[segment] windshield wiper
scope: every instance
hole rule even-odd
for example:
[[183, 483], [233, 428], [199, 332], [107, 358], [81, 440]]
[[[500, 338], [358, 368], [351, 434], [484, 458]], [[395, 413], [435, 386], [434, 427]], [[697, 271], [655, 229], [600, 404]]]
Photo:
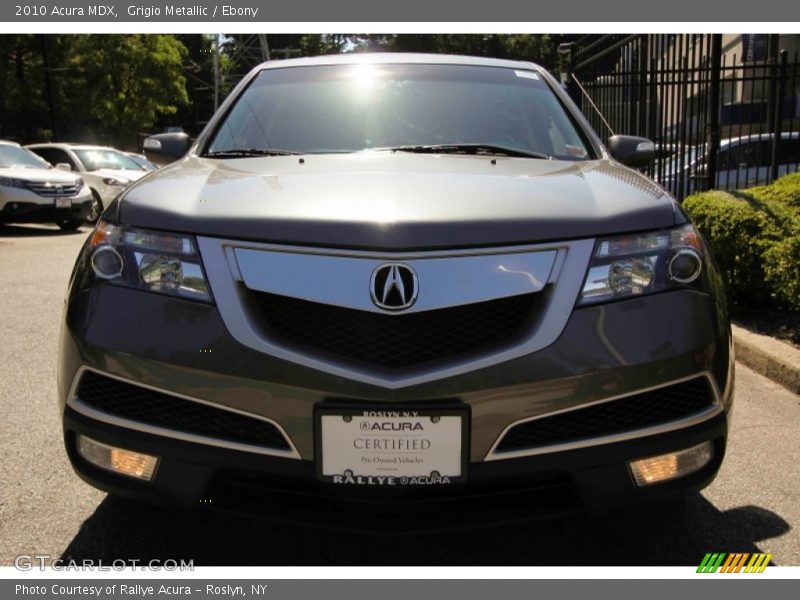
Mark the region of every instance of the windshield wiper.
[[551, 156], [547, 154], [498, 145], [493, 144], [473, 143], [468, 143], [464, 144], [441, 144], [419, 145], [409, 145], [377, 149], [381, 151], [423, 153], [462, 154], [491, 155], [502, 155], [512, 157], [532, 158], [550, 160]]
[[207, 152], [201, 156], [211, 158], [240, 158], [247, 157], [270, 156], [287, 156], [300, 154], [300, 152], [280, 149], [235, 149]]

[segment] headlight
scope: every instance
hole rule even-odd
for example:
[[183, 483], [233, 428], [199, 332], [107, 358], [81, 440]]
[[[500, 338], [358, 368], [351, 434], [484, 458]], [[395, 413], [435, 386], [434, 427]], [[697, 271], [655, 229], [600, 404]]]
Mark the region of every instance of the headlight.
[[81, 178], [77, 178], [74, 183], [74, 184], [78, 189], [82, 188], [84, 184], [84, 180]]
[[596, 244], [578, 304], [582, 305], [642, 295], [690, 285], [700, 277], [705, 259], [702, 239], [691, 223], [674, 229], [599, 239]]
[[23, 188], [27, 187], [26, 186], [26, 182], [21, 179], [2, 177], [0, 177], [0, 186]]
[[128, 186], [131, 182], [130, 180], [122, 178], [107, 177], [103, 179], [103, 183], [110, 186], [118, 186], [123, 187]]
[[96, 277], [112, 283], [139, 289], [208, 302], [212, 301], [211, 295], [193, 236], [177, 234], [113, 225], [101, 220], [97, 225], [89, 241], [89, 262]]

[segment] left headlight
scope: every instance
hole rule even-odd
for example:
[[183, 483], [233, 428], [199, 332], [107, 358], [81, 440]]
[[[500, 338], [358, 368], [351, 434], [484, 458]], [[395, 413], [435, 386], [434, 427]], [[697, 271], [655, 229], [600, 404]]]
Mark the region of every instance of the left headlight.
[[194, 237], [185, 235], [114, 225], [101, 220], [97, 225], [88, 243], [88, 261], [95, 276], [111, 283], [148, 291], [208, 302], [213, 302]]
[[584, 305], [632, 297], [684, 287], [699, 287], [706, 259], [703, 241], [699, 234], [690, 223], [673, 229], [599, 239], [596, 243], [578, 303]]

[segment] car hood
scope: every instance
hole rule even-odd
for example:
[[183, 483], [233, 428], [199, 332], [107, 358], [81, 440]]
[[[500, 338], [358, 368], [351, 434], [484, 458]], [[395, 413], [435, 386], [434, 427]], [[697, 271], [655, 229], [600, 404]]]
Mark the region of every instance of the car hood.
[[105, 178], [108, 177], [126, 179], [132, 181], [136, 181], [146, 174], [146, 172], [138, 169], [137, 170], [121, 169], [99, 169], [91, 172], [89, 174]]
[[367, 152], [350, 154], [250, 158], [226, 160], [191, 157], [157, 171], [128, 190], [119, 205], [118, 219], [126, 224], [219, 237], [304, 245], [389, 250], [516, 244], [569, 239], [674, 226], [676, 206], [663, 190], [642, 175], [609, 160], [573, 162], [500, 157]]
[[15, 178], [35, 182], [48, 182], [57, 184], [70, 185], [74, 184], [80, 175], [55, 169], [47, 169], [14, 167], [12, 168], [0, 168], [0, 177]]

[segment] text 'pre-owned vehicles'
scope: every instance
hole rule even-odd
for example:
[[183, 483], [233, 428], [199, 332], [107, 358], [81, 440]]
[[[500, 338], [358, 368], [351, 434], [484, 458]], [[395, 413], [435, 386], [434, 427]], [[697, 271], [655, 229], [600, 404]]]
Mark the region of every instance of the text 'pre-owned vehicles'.
[[256, 510], [266, 515], [350, 527], [424, 528], [626, 504], [701, 489], [715, 477], [725, 451], [733, 385], [731, 335], [720, 279], [705, 243], [679, 205], [648, 178], [627, 167], [652, 158], [651, 141], [616, 135], [604, 146], [554, 79], [532, 63], [449, 56], [375, 54], [275, 61], [257, 68], [237, 87], [193, 144], [181, 133], [155, 135], [143, 145], [151, 161], [183, 157], [130, 187], [105, 211], [79, 256], [68, 294], [60, 346], [58, 384], [67, 452], [79, 476], [101, 489], [133, 497]]
[[113, 148], [81, 144], [58, 143], [29, 144], [28, 149], [42, 157], [52, 165], [64, 170], [79, 173], [91, 190], [93, 200], [88, 220], [94, 223], [101, 213], [112, 201], [117, 194], [129, 185], [147, 173], [139, 164], [121, 152]]
[[45, 161], [26, 149], [13, 142], [0, 140], [0, 223], [22, 222], [55, 223], [65, 230], [75, 230], [82, 224], [90, 211], [92, 197], [89, 189], [80, 177], [54, 169]]

